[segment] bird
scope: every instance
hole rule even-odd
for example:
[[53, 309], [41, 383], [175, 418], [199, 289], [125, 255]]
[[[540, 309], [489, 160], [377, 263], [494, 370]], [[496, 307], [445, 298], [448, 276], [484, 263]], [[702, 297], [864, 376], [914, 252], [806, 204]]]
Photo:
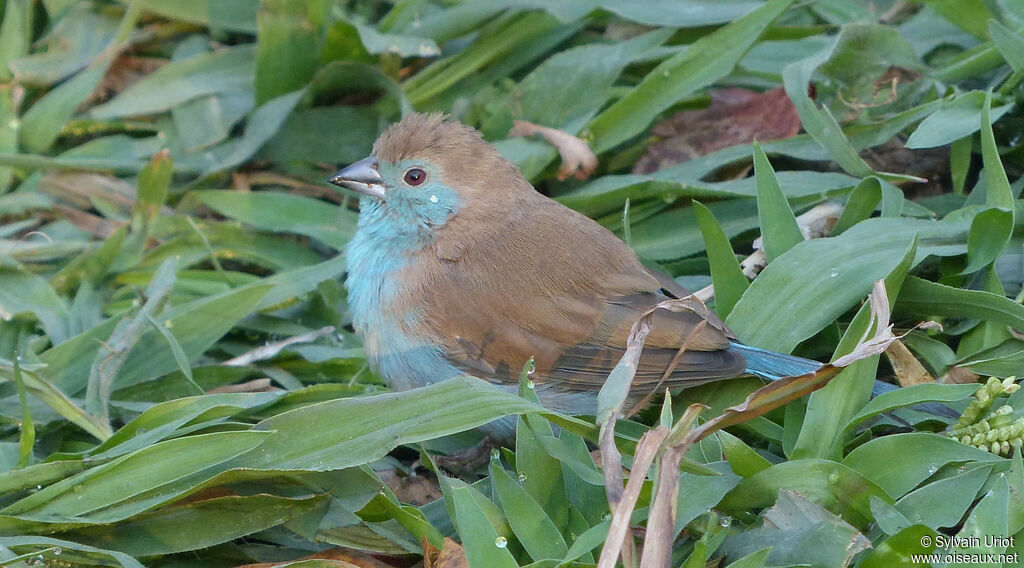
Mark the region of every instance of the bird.
[[[355, 333], [362, 339], [368, 362], [393, 390], [408, 390], [467, 373], [515, 392], [523, 366], [534, 360], [531, 377], [540, 403], [561, 413], [585, 415], [597, 412], [597, 393], [625, 351], [628, 335], [636, 319], [661, 301], [689, 296], [689, 292], [668, 276], [644, 266], [630, 247], [596, 221], [543, 195], [475, 129], [441, 113], [413, 113], [387, 128], [377, 139], [370, 155], [335, 173], [329, 183], [361, 193], [358, 227], [346, 248], [348, 302]], [[656, 310], [629, 395], [634, 403], [656, 388], [678, 389], [751, 374], [770, 380], [816, 372], [823, 363], [743, 344], [713, 312], [679, 312]], [[508, 437], [514, 429], [513, 420], [503, 419], [484, 429], [496, 437]], [[662, 376], [686, 341], [686, 349], [665, 381]]]

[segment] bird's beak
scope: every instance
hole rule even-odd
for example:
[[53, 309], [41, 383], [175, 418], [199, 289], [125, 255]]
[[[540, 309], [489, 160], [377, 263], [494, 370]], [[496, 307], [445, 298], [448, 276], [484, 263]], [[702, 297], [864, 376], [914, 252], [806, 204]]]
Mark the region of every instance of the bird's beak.
[[360, 160], [339, 171], [329, 179], [329, 183], [355, 191], [361, 194], [380, 199], [384, 198], [384, 188], [375, 157], [371, 156]]

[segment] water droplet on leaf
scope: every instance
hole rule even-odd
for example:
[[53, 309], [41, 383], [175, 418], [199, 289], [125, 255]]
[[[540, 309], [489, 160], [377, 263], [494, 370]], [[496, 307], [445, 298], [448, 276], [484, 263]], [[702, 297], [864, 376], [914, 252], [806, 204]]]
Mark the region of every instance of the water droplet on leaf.
[[728, 516], [724, 516], [720, 521], [720, 526], [724, 528], [727, 527], [731, 526], [732, 520], [732, 518]]
[[839, 270], [836, 268], [832, 268], [829, 273], [829, 277], [832, 278], [836, 278], [839, 274]]
[[498, 548], [502, 548], [502, 549], [506, 548], [507, 544], [507, 539], [504, 537], [500, 536], [495, 539], [495, 546]]

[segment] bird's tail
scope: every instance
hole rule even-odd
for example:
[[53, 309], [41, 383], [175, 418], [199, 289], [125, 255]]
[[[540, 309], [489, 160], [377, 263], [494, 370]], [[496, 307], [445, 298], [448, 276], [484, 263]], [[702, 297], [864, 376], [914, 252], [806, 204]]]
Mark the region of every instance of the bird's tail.
[[747, 362], [746, 373], [753, 374], [774, 381], [784, 377], [804, 375], [815, 372], [824, 365], [820, 362], [745, 345], [732, 340], [731, 347], [742, 354]]
[[[731, 347], [742, 354], [747, 362], [746, 373], [753, 374], [772, 381], [786, 377], [803, 375], [815, 372], [824, 366], [822, 363], [804, 358], [779, 353], [753, 347], [732, 340]], [[929, 402], [913, 405], [913, 409], [940, 417], [957, 418], [960, 414], [948, 406], [940, 403]], [[872, 392], [872, 398], [900, 388], [899, 386], [884, 382], [879, 380], [875, 380]]]

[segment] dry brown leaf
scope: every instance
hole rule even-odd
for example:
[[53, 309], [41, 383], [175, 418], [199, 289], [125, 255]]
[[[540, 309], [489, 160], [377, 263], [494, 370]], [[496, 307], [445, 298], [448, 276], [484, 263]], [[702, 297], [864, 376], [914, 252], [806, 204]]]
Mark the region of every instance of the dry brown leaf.
[[378, 476], [393, 492], [400, 502], [417, 506], [421, 506], [441, 498], [442, 494], [436, 478], [419, 475], [401, 475], [394, 469], [377, 471]]
[[640, 568], [667, 568], [671, 565], [673, 544], [676, 533], [675, 528], [678, 509], [678, 499], [680, 478], [679, 474], [681, 462], [695, 440], [693, 427], [699, 414], [708, 407], [701, 404], [691, 404], [674, 426], [666, 442], [668, 446], [660, 457], [658, 482], [648, 520]]
[[170, 60], [150, 57], [141, 57], [123, 54], [116, 57], [110, 67], [82, 107], [92, 106], [110, 99], [130, 86], [165, 65]]
[[[890, 317], [890, 307], [883, 280], [877, 280], [874, 285], [868, 299], [871, 312], [871, 320], [855, 348], [848, 354], [841, 357], [832, 362], [833, 367], [846, 367], [856, 361], [884, 352], [897, 338], [892, 332], [893, 325], [889, 323]], [[872, 337], [867, 338], [873, 326], [875, 331]]]
[[223, 385], [207, 391], [207, 394], [232, 393], [243, 393], [266, 392], [277, 391], [282, 389], [272, 386], [272, 382], [270, 378], [260, 378], [236, 384]]
[[[699, 336], [708, 323], [708, 319], [701, 319], [680, 346], [659, 380], [651, 390], [641, 400], [634, 404], [632, 409], [626, 415], [627, 419], [637, 412], [646, 407], [649, 402], [676, 368], [679, 362], [688, 349], [693, 339]], [[705, 301], [698, 296], [697, 298], [703, 306]]]
[[275, 356], [286, 347], [293, 344], [310, 342], [320, 337], [330, 334], [335, 330], [334, 326], [326, 326], [319, 329], [307, 333], [294, 336], [283, 340], [267, 344], [254, 349], [248, 352], [221, 363], [227, 366], [246, 366], [258, 361], [269, 359]]
[[[868, 298], [871, 315], [871, 320], [857, 344], [850, 353], [833, 361], [831, 365], [837, 367], [846, 367], [855, 362], [885, 352], [896, 342], [904, 337], [912, 331], [921, 328], [928, 329], [942, 326], [936, 322], [930, 321], [922, 322], [901, 335], [897, 336], [892, 333], [893, 324], [890, 323], [890, 306], [885, 287], [884, 280], [878, 280], [874, 284]], [[875, 329], [873, 336], [868, 338], [871, 328]]]
[[646, 154], [634, 166], [634, 173], [644, 174], [667, 168], [733, 145], [747, 143], [755, 140], [769, 140], [789, 138], [797, 134], [800, 128], [800, 120], [795, 108], [782, 87], [762, 93], [741, 88], [731, 87], [710, 92], [711, 105], [704, 109], [679, 112], [651, 128], [651, 133], [663, 138], [649, 147]]
[[[669, 434], [669, 430], [661, 425], [645, 432], [636, 446], [631, 474], [624, 490], [621, 485], [621, 476], [617, 476], [615, 491], [620, 497], [614, 505], [608, 535], [598, 563], [598, 568], [613, 568], [620, 554], [630, 550], [628, 544], [633, 543], [629, 530], [631, 517], [642, 488], [648, 470], [656, 457], [661, 446]], [[608, 484], [608, 470], [613, 467], [616, 473], [622, 470], [614, 463], [604, 464]], [[626, 567], [633, 563], [624, 554], [623, 562]], [[609, 451], [602, 451], [602, 456], [609, 456]], [[607, 491], [611, 494], [612, 488], [608, 487]], [[605, 430], [601, 431], [603, 438]], [[617, 458], [619, 452], [614, 452]]]
[[108, 219], [71, 207], [57, 204], [53, 207], [53, 211], [70, 222], [76, 227], [91, 234], [96, 237], [104, 240], [108, 238], [119, 228], [124, 225], [124, 223]]
[[440, 551], [435, 547], [424, 537], [421, 542], [424, 550], [424, 568], [470, 568], [464, 551], [460, 544], [445, 536], [443, 547]]
[[208, 487], [210, 488], [201, 489], [195, 493], [187, 496], [171, 505], [173, 507], [178, 507], [207, 500], [224, 497], [237, 496], [235, 492], [225, 487]]
[[940, 382], [948, 384], [966, 384], [978, 382], [979, 375], [966, 368], [954, 365], [950, 367], [946, 375], [941, 378]]
[[[625, 351], [612, 375], [624, 370], [632, 380], [647, 337], [651, 330], [651, 320], [654, 313], [660, 309], [676, 312], [693, 312], [706, 321], [706, 325], [722, 327], [704, 303], [695, 296], [691, 295], [683, 298], [663, 301], [649, 309], [636, 320], [631, 329]], [[614, 442], [614, 433], [617, 417], [626, 401], [627, 394], [621, 398], [600, 427], [599, 438], [606, 493], [610, 507], [617, 514], [624, 515], [628, 524], [629, 513], [619, 513], [621, 507], [626, 507], [630, 513], [635, 505], [635, 498], [631, 504], [628, 499], [629, 484], [624, 492], [622, 487], [621, 456]], [[608, 542], [614, 542], [614, 552], [602, 553], [602, 566], [614, 564], [616, 558], [621, 554], [624, 566], [632, 566], [634, 554], [632, 538], [624, 538], [616, 541], [610, 536]], [[638, 458], [634, 457], [634, 471], [646, 471], [646, 467], [640, 468]], [[685, 342], [680, 350], [685, 352]]]
[[[598, 564], [599, 568], [611, 568], [621, 555], [623, 566], [633, 566], [636, 555], [632, 538], [629, 532], [629, 523], [643, 481], [650, 466], [669, 434], [668, 430], [661, 426], [645, 433], [635, 451], [632, 472], [624, 490], [622, 484], [621, 456], [614, 442], [615, 422], [627, 398], [624, 394], [600, 427], [599, 441], [606, 494], [613, 516], [608, 536]], [[704, 303], [694, 295], [681, 298], [662, 301], [642, 314], [632, 326], [624, 353], [612, 374], [625, 370], [632, 381], [647, 337], [651, 331], [653, 314], [660, 309], [678, 313], [689, 312], [699, 315], [705, 324], [722, 328], [723, 324], [719, 323]], [[660, 514], [669, 516], [674, 519], [674, 510], [671, 505], [668, 513], [660, 510]], [[661, 552], [663, 540], [660, 536], [653, 541], [659, 543], [657, 549]], [[687, 341], [680, 348], [677, 358], [687, 349]], [[676, 461], [674, 467], [678, 469], [680, 461]], [[683, 451], [677, 458], [682, 459]], [[675, 453], [669, 459], [675, 459]]]
[[[818, 205], [796, 218], [799, 226], [805, 238], [809, 239], [827, 236], [831, 231], [842, 212], [844, 206], [837, 202], [830, 201]], [[764, 269], [767, 264], [766, 254], [762, 247], [762, 238], [758, 237], [753, 244], [754, 252], [739, 263], [746, 278], [753, 279]], [[696, 297], [705, 302], [709, 301], [714, 295], [713, 287], [709, 286], [694, 293]]]
[[904, 387], [918, 384], [934, 382], [934, 378], [930, 374], [902, 341], [896, 339], [885, 352], [900, 385]]
[[243, 172], [232, 172], [232, 185], [235, 190], [244, 193], [251, 193], [251, 186], [249, 176]]
[[563, 180], [573, 176], [579, 180], [585, 180], [595, 170], [598, 164], [598, 159], [586, 142], [579, 138], [566, 132], [520, 120], [515, 120], [514, 125], [508, 136], [513, 137], [520, 137], [538, 134], [557, 149], [561, 157], [562, 164], [557, 174], [558, 179]]
[[39, 190], [76, 208], [86, 210], [92, 207], [91, 199], [98, 198], [119, 205], [127, 216], [136, 199], [136, 190], [134, 186], [116, 177], [101, 174], [82, 172], [51, 172], [41, 177], [38, 186]]
[[[599, 431], [599, 446], [601, 453], [601, 465], [603, 473], [607, 499], [610, 509], [614, 512], [618, 511], [623, 501], [623, 471], [621, 455], [615, 443], [615, 424], [618, 412], [612, 412]], [[624, 537], [614, 540], [610, 532], [602, 552], [602, 559], [608, 553], [613, 566], [621, 551], [624, 566], [632, 566], [632, 540], [624, 541]], [[613, 517], [612, 526], [617, 526]]]

